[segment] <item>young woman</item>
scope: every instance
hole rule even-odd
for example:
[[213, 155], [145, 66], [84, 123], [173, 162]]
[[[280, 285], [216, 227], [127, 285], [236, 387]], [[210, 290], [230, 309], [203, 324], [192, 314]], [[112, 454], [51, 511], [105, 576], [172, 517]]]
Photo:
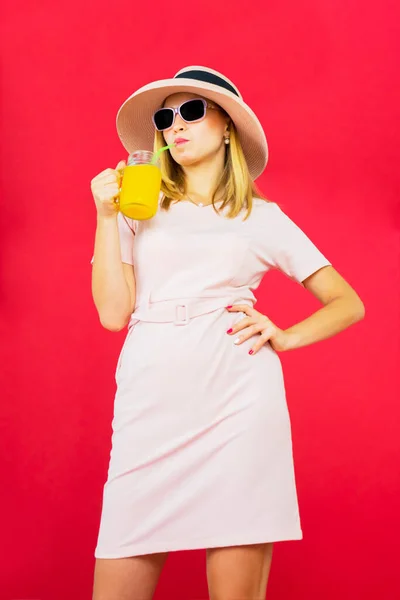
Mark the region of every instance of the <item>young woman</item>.
[[[254, 112], [245, 104], [237, 87], [222, 74], [204, 67], [187, 67], [170, 79], [157, 81], [139, 89], [122, 104], [117, 116], [117, 131], [126, 150], [157, 149], [173, 142], [177, 145], [161, 155], [162, 185], [157, 214], [147, 221], [123, 218], [118, 206], [121, 161], [116, 168], [103, 170], [90, 183], [97, 211], [97, 222], [92, 279], [93, 298], [103, 327], [115, 331], [129, 327], [117, 364], [111, 457], [104, 491], [100, 528], [97, 542], [93, 600], [151, 600], [168, 551], [206, 548], [210, 600], [259, 600], [265, 597], [274, 541], [302, 539], [295, 482], [290, 421], [279, 352], [295, 349], [333, 336], [365, 316], [362, 300], [308, 237], [277, 204], [262, 197], [253, 183], [267, 165], [268, 149], [264, 132]], [[325, 305], [304, 321], [284, 331], [254, 307], [256, 289], [267, 272], [274, 267], [311, 292]]]

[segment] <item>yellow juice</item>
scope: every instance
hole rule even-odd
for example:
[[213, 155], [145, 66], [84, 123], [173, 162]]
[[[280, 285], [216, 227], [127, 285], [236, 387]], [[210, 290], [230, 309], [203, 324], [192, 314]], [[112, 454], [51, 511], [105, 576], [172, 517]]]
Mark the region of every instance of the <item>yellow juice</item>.
[[140, 220], [148, 219], [154, 216], [158, 209], [158, 201], [161, 185], [161, 172], [158, 166], [149, 164], [138, 164], [136, 165], [128, 165], [124, 168], [120, 193], [119, 198], [119, 210], [126, 216], [133, 219]]

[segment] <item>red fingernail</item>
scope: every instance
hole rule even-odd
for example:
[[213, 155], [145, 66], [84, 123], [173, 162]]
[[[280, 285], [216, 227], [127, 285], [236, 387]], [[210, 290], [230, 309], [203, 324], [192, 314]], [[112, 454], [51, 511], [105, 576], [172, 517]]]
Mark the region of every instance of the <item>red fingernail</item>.
[[249, 352], [250, 355], [253, 354], [254, 350], [253, 352], [252, 348]]
[[231, 328], [227, 330], [227, 333], [230, 333], [234, 330]]
[[230, 306], [226, 306], [226, 309], [232, 308], [232, 305], [228, 305]]

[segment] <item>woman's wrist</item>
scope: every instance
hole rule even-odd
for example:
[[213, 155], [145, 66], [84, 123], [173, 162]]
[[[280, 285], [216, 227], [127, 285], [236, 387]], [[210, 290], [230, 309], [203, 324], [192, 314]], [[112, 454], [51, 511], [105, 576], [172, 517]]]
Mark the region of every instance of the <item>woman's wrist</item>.
[[118, 213], [116, 212], [115, 214], [109, 215], [102, 215], [98, 213], [97, 216], [97, 223], [104, 223], [115, 222], [117, 219]]

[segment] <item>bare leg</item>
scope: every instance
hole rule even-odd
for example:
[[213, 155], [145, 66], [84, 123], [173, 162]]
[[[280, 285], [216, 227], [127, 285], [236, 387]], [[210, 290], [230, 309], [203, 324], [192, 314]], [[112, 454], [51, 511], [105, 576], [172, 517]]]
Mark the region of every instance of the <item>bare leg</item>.
[[265, 600], [268, 580], [271, 566], [273, 543], [258, 544], [213, 548], [207, 549], [207, 577], [210, 600]]
[[168, 554], [166, 552], [115, 559], [103, 559], [97, 558], [95, 563], [93, 593], [92, 600], [152, 600], [160, 575]]

